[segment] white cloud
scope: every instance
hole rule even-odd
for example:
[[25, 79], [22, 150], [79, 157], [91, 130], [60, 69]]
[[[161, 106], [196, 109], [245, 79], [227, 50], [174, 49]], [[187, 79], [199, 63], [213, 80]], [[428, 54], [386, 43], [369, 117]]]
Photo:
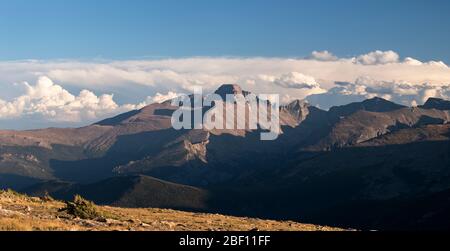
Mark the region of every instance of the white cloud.
[[[139, 109], [145, 106], [155, 103], [162, 103], [169, 100], [173, 99], [183, 94], [181, 93], [177, 93], [169, 91], [168, 93], [164, 94], [158, 92], [155, 96], [148, 96], [145, 101], [142, 102], [134, 106], [134, 108], [135, 109]], [[132, 105], [128, 105], [132, 107], [133, 107]]]
[[403, 61], [404, 64], [416, 66], [422, 66], [424, 65], [437, 67], [448, 68], [448, 67], [444, 62], [440, 61], [431, 61], [424, 63], [416, 59], [410, 57], [406, 57]]
[[82, 90], [77, 97], [70, 93], [59, 85], [54, 84], [52, 80], [45, 76], [39, 78], [35, 86], [24, 82], [26, 92], [22, 95], [9, 102], [0, 99], [0, 119], [6, 119], [31, 116], [34, 117], [39, 116], [42, 120], [46, 120], [56, 122], [64, 122], [73, 123], [85, 121], [90, 121], [110, 115], [114, 113], [121, 112], [134, 108], [134, 105], [125, 105], [121, 106], [117, 105], [113, 99], [113, 95], [104, 94], [99, 97], [92, 92], [87, 90]]
[[314, 78], [310, 76], [297, 72], [290, 72], [279, 75], [259, 75], [255, 82], [258, 82], [259, 93], [270, 94], [280, 94], [280, 102], [286, 103], [294, 99], [303, 99], [307, 96], [313, 94], [317, 94], [326, 92]]
[[[0, 86], [25, 81], [34, 82], [37, 76], [46, 75], [63, 86], [69, 85], [83, 89], [89, 89], [102, 92], [107, 91], [120, 95], [119, 89], [125, 85], [129, 89], [137, 87], [150, 89], [146, 96], [159, 92], [183, 92], [190, 91], [191, 85], [199, 85], [211, 89], [223, 83], [237, 83], [243, 85], [250, 84], [248, 80], [260, 75], [279, 75], [291, 72], [297, 72], [314, 77], [317, 81], [330, 87], [336, 81], [352, 81], [358, 77], [364, 75], [371, 76], [377, 79], [388, 81], [399, 79], [415, 83], [429, 82], [435, 84], [450, 83], [450, 72], [444, 63], [439, 61], [421, 62], [416, 59], [406, 58], [402, 61], [394, 51], [376, 51], [351, 58], [343, 58], [339, 59], [331, 53], [326, 51], [319, 52], [315, 51], [310, 59], [276, 58], [192, 58], [132, 61], [93, 61], [89, 62], [77, 61], [24, 61], [0, 62]], [[12, 97], [12, 90], [5, 93], [1, 92], [0, 98]], [[257, 82], [254, 87], [258, 87]]]
[[297, 89], [311, 89], [320, 88], [320, 86], [313, 77], [309, 76], [296, 72], [289, 72], [291, 73], [284, 74], [277, 78], [273, 79], [274, 84], [281, 86], [281, 87]]
[[403, 62], [406, 63], [404, 64], [419, 66], [424, 64], [420, 61], [416, 59], [410, 57], [406, 57]]
[[411, 105], [416, 106], [419, 104], [423, 104], [429, 97], [436, 97], [446, 99], [450, 99], [450, 85], [444, 85], [438, 86], [425, 83], [423, 84], [415, 84], [403, 81], [380, 81], [366, 76], [357, 78], [354, 82], [337, 82], [335, 87], [332, 88], [325, 93], [316, 95], [310, 95], [307, 99], [311, 104], [320, 106], [324, 109], [327, 109], [335, 105], [341, 105], [357, 101], [361, 101], [368, 98], [379, 97], [398, 103], [408, 106]]
[[390, 50], [388, 51], [384, 51], [376, 50], [378, 51], [371, 52], [367, 54], [361, 55], [355, 58], [355, 62], [359, 64], [368, 65], [375, 65], [382, 64], [395, 63], [399, 62], [400, 57], [399, 56], [396, 52]]
[[337, 61], [338, 59], [339, 58], [330, 52], [326, 50], [324, 51], [313, 51], [310, 56], [310, 57], [307, 58], [320, 61]]
[[442, 61], [432, 61], [425, 63], [428, 65], [440, 67], [444, 68], [448, 68], [448, 66]]
[[175, 98], [181, 95], [181, 94], [173, 92], [172, 93], [171, 91], [166, 94], [157, 93], [155, 96], [151, 97], [148, 98], [149, 103], [162, 103], [168, 100], [174, 99]]

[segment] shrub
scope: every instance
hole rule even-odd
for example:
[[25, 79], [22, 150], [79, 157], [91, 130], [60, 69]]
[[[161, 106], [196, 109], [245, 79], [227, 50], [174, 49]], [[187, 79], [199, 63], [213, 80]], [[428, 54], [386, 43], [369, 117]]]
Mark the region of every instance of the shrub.
[[52, 197], [51, 196], [48, 192], [49, 191], [45, 191], [44, 195], [40, 198], [42, 201], [46, 202], [50, 202], [54, 201], [54, 198]]
[[102, 218], [102, 214], [97, 210], [96, 205], [92, 202], [83, 198], [79, 195], [75, 195], [73, 202], [67, 201], [66, 202], [66, 207], [60, 210], [60, 211], [64, 211], [71, 215], [84, 219], [97, 219]]

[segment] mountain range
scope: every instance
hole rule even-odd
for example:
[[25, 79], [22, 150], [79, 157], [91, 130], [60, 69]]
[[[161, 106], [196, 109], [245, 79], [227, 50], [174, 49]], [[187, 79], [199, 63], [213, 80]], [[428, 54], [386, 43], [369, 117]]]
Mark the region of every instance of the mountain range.
[[[450, 101], [431, 97], [423, 106], [407, 107], [376, 97], [365, 101], [334, 107], [325, 111], [299, 100], [280, 107], [279, 115], [282, 132], [275, 141], [260, 141], [261, 129], [223, 130], [213, 129], [174, 130], [171, 125], [171, 115], [178, 107], [172, 106], [170, 101], [152, 104], [141, 109], [128, 112], [82, 128], [53, 128], [24, 131], [0, 131], [0, 188], [12, 188], [35, 196], [48, 193], [57, 198], [66, 199], [79, 194], [100, 204], [128, 207], [158, 207], [277, 219], [285, 219], [357, 229], [401, 230], [426, 229], [447, 229], [450, 223]], [[250, 94], [236, 85], [223, 85], [215, 92], [221, 96], [228, 94]]]

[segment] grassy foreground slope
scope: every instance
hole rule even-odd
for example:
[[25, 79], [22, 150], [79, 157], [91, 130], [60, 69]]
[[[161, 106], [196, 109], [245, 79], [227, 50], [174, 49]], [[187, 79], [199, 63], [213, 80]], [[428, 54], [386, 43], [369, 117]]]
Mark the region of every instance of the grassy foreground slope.
[[277, 221], [235, 217], [214, 214], [194, 213], [163, 209], [148, 208], [144, 209], [134, 209], [100, 206], [87, 203], [89, 210], [94, 211], [95, 216], [81, 218], [69, 210], [62, 210], [77, 202], [68, 203], [54, 200], [48, 197], [30, 197], [11, 191], [0, 191], [0, 230], [21, 231], [46, 231], [51, 230], [74, 231], [108, 231], [119, 230], [128, 231], [167, 231], [200, 230], [216, 231], [234, 230], [238, 231], [261, 230], [316, 231], [336, 231], [342, 229], [307, 224], [303, 224], [290, 221]]

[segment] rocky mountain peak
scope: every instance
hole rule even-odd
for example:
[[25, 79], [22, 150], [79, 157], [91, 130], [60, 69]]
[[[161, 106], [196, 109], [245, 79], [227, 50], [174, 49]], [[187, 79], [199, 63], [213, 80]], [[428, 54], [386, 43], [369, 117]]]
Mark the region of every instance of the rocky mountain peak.
[[304, 120], [309, 113], [309, 108], [308, 110], [309, 105], [306, 101], [297, 99], [286, 105], [281, 107], [282, 112], [284, 110], [292, 115], [296, 118], [297, 122], [300, 122]]
[[249, 94], [251, 92], [244, 91], [239, 85], [235, 84], [222, 84], [215, 92], [215, 94], [217, 94], [221, 96], [224, 100], [226, 99], [226, 95], [236, 95], [241, 94], [245, 96]]
[[308, 104], [306, 101], [297, 99], [291, 102], [287, 105], [285, 107], [292, 110], [298, 110], [309, 105]]

